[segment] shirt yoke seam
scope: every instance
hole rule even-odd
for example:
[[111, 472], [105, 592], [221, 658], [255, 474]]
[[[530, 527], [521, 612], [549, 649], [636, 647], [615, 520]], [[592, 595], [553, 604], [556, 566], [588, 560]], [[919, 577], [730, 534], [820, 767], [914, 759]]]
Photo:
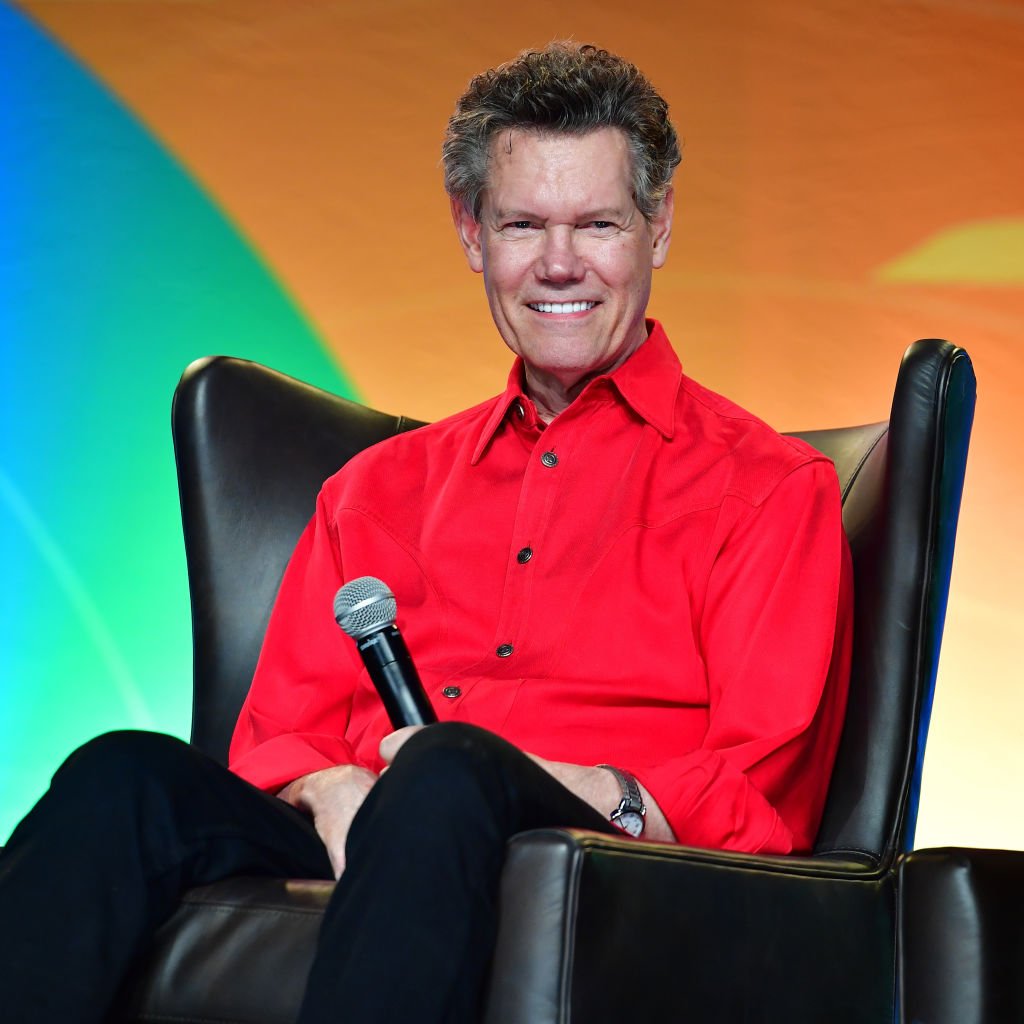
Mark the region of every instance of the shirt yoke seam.
[[441, 607], [446, 608], [447, 604], [424, 565], [419, 547], [407, 539], [401, 536], [377, 515], [365, 508], [350, 503], [334, 507], [330, 512], [330, 523], [336, 534], [340, 537], [341, 530], [337, 520], [339, 515], [344, 512], [351, 512], [359, 515], [371, 522], [405, 552], [416, 565], [424, 581], [440, 603]]
[[705, 388], [683, 374], [682, 388], [688, 396], [713, 415], [724, 420], [747, 423], [761, 428], [792, 451], [807, 455], [805, 443], [799, 439], [781, 433], [755, 414], [734, 405], [733, 411], [717, 408], [706, 399], [705, 394], [714, 394], [725, 402], [730, 401]]

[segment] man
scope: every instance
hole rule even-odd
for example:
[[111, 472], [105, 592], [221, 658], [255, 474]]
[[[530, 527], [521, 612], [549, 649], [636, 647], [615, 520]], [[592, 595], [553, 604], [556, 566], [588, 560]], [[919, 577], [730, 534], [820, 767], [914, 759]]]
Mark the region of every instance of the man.
[[[668, 255], [673, 209], [671, 177], [680, 155], [665, 103], [632, 65], [595, 48], [555, 44], [474, 79], [449, 124], [444, 165], [455, 226], [470, 267], [482, 276], [497, 331], [517, 357], [504, 393], [492, 401], [364, 452], [326, 483], [282, 583], [255, 677], [231, 746], [231, 774], [170, 738], [131, 733], [101, 737], [72, 756], [13, 838], [0, 871], [4, 991], [17, 1020], [98, 1020], [137, 949], [187, 886], [245, 871], [340, 878], [324, 921], [301, 1021], [476, 1021], [495, 930], [497, 885], [506, 839], [526, 827], [572, 825], [704, 846], [767, 852], [806, 850], [813, 841], [840, 732], [849, 662], [850, 575], [834, 472], [828, 461], [685, 377], [660, 325], [645, 318], [652, 274]], [[385, 578], [398, 597], [399, 620], [441, 724], [393, 732], [353, 648], [333, 623], [330, 601], [342, 581], [369, 574]], [[48, 984], [53, 962], [64, 965], [61, 991]]]

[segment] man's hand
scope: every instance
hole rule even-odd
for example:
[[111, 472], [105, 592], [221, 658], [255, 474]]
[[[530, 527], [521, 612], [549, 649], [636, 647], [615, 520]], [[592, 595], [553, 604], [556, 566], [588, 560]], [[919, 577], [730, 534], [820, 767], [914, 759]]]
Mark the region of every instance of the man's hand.
[[379, 746], [379, 754], [389, 767], [398, 752], [410, 737], [426, 726], [420, 725], [414, 725], [401, 728], [383, 737]]
[[[602, 814], [607, 816], [616, 806], [621, 796], [620, 786], [614, 776], [604, 768], [590, 767], [560, 762], [550, 761], [535, 755], [528, 754], [533, 761], [563, 784], [567, 788]], [[676, 838], [663, 812], [646, 788], [638, 782], [647, 811], [643, 838], [657, 841], [674, 842]]]
[[326, 847], [336, 878], [340, 878], [345, 866], [345, 845], [352, 820], [378, 777], [371, 771], [354, 765], [339, 765], [304, 776], [292, 782], [278, 793], [279, 797], [298, 809], [310, 814], [317, 832]]

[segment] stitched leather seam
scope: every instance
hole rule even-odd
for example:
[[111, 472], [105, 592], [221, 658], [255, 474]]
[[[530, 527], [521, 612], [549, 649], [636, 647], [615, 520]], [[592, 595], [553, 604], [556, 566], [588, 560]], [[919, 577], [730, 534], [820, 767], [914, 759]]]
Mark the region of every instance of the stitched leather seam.
[[155, 1024], [250, 1024], [241, 1018], [233, 1017], [226, 1018], [188, 1015], [184, 1016], [142, 1011], [133, 1017], [137, 1021], [155, 1022]]
[[567, 888], [563, 926], [563, 947], [565, 951], [562, 961], [562, 969], [559, 981], [558, 1014], [557, 1021], [561, 1024], [567, 1024], [571, 1021], [572, 989], [571, 981], [575, 956], [575, 941], [581, 874], [584, 860], [581, 847], [573, 843], [571, 851], [571, 859], [567, 873]]
[[842, 489], [841, 500], [844, 503], [864, 466], [880, 442], [889, 433], [889, 426], [887, 422], [881, 426], [878, 434], [851, 472], [849, 478], [844, 484]]
[[285, 908], [249, 903], [242, 905], [237, 905], [226, 902], [210, 903], [200, 900], [190, 900], [186, 899], [181, 902], [183, 906], [193, 907], [223, 915], [240, 914], [257, 914], [276, 917], [301, 917], [318, 916], [323, 914], [324, 908], [303, 907]]

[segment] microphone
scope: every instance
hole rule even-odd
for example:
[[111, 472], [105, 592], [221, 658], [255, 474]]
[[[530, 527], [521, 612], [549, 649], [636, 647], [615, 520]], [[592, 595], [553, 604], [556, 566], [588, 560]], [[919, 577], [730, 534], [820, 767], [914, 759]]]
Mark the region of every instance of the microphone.
[[364, 576], [343, 584], [334, 598], [334, 613], [337, 625], [354, 640], [374, 685], [381, 697], [390, 721], [395, 728], [434, 723], [437, 719], [414, 665], [407, 647], [395, 623], [397, 608], [394, 596], [386, 584], [373, 576]]

